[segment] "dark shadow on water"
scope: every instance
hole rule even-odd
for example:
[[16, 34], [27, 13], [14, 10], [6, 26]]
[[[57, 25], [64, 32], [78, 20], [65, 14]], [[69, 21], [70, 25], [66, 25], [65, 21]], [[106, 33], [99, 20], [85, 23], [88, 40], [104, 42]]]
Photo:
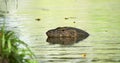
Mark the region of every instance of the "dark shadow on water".
[[66, 45], [72, 45], [79, 42], [80, 41], [81, 41], [87, 37], [78, 38], [74, 37], [70, 38], [64, 37], [56, 38], [58, 37], [54, 38], [47, 38], [47, 40], [46, 41], [51, 44], [55, 44]]

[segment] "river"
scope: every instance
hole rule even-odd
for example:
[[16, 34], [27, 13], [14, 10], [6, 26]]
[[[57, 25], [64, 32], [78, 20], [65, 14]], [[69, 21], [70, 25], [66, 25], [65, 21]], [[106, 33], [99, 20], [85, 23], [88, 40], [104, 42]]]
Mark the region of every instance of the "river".
[[[120, 26], [119, 28], [120, 22], [120, 0], [18, 0], [18, 5], [16, 5], [16, 2], [11, 2], [11, 0], [10, 1], [8, 5], [9, 5], [9, 13], [7, 21], [7, 28], [13, 30], [17, 32], [22, 40], [29, 44], [29, 46], [36, 56], [36, 60], [40, 61], [38, 62], [41, 63], [120, 63]], [[59, 27], [64, 27], [62, 26], [66, 26], [75, 27], [84, 30], [90, 34], [90, 36], [84, 40], [79, 42], [72, 45], [67, 45], [51, 44], [47, 42], [46, 41], [47, 38], [46, 33], [48, 30], [53, 29]], [[3, 5], [5, 4], [0, 4]], [[67, 18], [69, 19], [64, 19]]]

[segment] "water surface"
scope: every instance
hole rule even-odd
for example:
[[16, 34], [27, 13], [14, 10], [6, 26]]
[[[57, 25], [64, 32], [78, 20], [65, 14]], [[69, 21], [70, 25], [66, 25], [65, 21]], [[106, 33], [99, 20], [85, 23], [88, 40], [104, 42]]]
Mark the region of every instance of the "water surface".
[[[53, 0], [55, 1], [47, 0], [18, 0], [18, 8], [16, 9], [14, 5], [15, 4], [17, 3], [13, 2], [12, 4], [9, 4], [9, 12], [10, 12], [7, 18], [7, 23], [8, 29], [16, 30], [15, 31], [19, 34], [21, 39], [29, 44], [30, 48], [32, 49], [36, 56], [36, 60], [40, 61], [38, 62], [41, 63], [119, 63], [120, 61], [120, 38], [119, 40], [120, 35], [119, 33], [120, 29], [119, 24], [120, 26], [120, 3], [119, 5], [120, 0], [73, 0]], [[84, 30], [90, 34], [90, 36], [86, 39], [72, 45], [63, 45], [55, 44], [57, 45], [52, 45], [47, 42], [46, 41], [47, 38], [46, 33], [49, 29], [52, 29], [57, 27], [61, 27], [62, 26], [69, 26], [78, 28]], [[39, 21], [35, 19], [40, 19]], [[70, 19], [65, 19], [65, 18], [69, 18]]]

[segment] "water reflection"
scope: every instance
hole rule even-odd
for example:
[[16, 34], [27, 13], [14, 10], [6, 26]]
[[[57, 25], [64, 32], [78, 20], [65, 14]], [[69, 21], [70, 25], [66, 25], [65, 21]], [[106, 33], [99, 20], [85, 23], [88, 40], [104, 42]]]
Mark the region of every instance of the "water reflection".
[[45, 40], [51, 44], [55, 44], [66, 45], [71, 45], [75, 43], [77, 43], [82, 40], [86, 38], [86, 37], [79, 38], [75, 37], [70, 37], [72, 38], [68, 37], [62, 37], [58, 38], [47, 38], [47, 40]]

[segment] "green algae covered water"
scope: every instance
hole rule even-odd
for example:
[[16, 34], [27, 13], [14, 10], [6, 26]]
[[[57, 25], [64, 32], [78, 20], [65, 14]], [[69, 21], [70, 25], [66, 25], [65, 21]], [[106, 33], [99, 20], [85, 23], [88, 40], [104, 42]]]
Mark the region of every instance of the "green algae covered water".
[[[10, 0], [8, 6], [9, 13], [7, 18], [7, 28], [10, 29], [15, 30], [20, 36], [20, 38], [28, 43], [31, 49], [32, 49], [36, 56], [36, 60], [40, 61], [38, 62], [41, 63], [120, 63], [120, 38], [119, 40], [120, 34], [120, 8], [120, 0], [18, 0], [18, 2], [14, 2], [11, 0]], [[90, 34], [90, 36], [86, 39], [72, 45], [60, 45], [58, 44], [52, 45], [47, 42], [46, 41], [47, 38], [46, 33], [49, 29], [52, 29], [58, 27], [64, 27], [62, 26], [66, 26], [75, 27], [84, 30]], [[1, 24], [3, 19], [1, 17], [0, 22]], [[2, 2], [2, 0], [0, 0], [0, 4]], [[3, 10], [2, 6], [0, 6]], [[2, 5], [4, 6], [4, 4], [1, 4]], [[18, 4], [18, 5], [15, 4], [19, 3]]]

